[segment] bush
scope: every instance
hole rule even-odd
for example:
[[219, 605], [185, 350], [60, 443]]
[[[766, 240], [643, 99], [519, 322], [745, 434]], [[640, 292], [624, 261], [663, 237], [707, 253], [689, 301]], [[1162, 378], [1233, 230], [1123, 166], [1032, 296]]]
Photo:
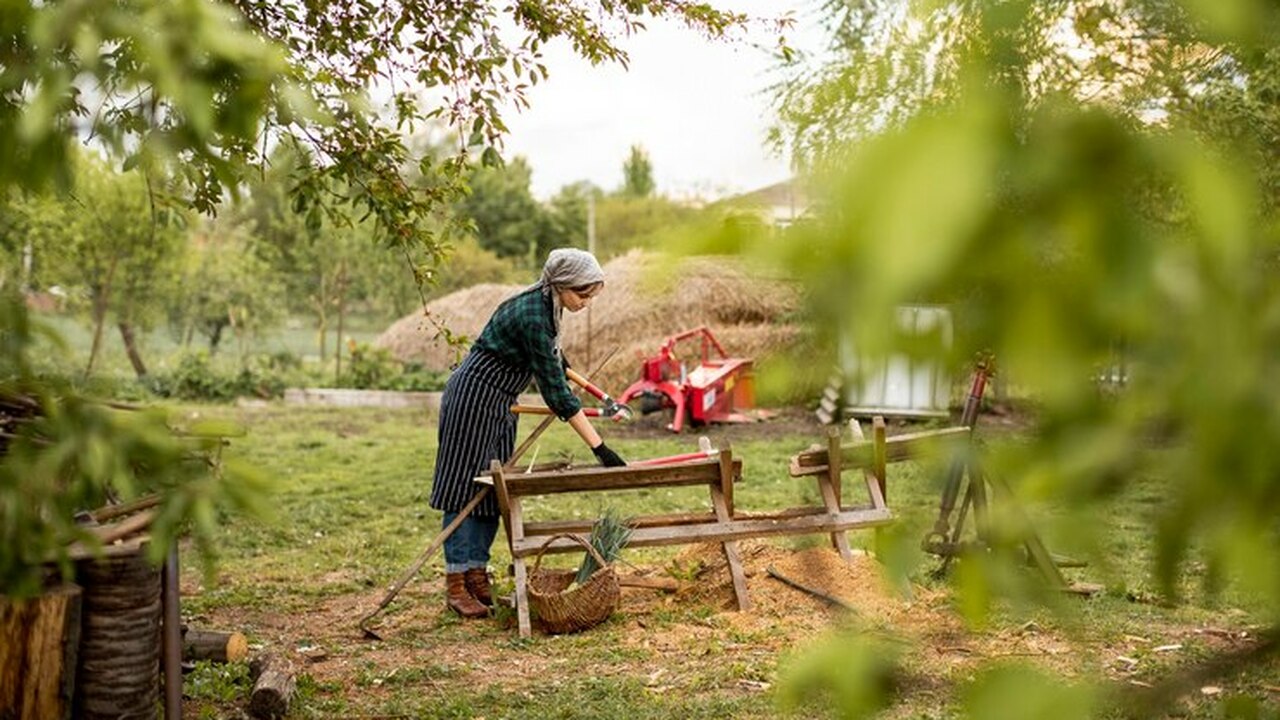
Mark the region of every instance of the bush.
[[172, 372], [155, 376], [151, 382], [151, 390], [159, 396], [191, 400], [227, 401], [244, 396], [270, 398], [282, 396], [287, 384], [280, 369], [287, 366], [287, 361], [280, 356], [290, 354], [286, 353], [255, 358], [234, 373], [226, 373], [214, 368], [207, 353], [198, 352], [183, 355]]
[[404, 391], [435, 391], [443, 388], [446, 374], [426, 370], [417, 364], [407, 365], [395, 359], [386, 348], [374, 348], [369, 344], [353, 342], [349, 343], [349, 365], [339, 379], [338, 386], [347, 388]]

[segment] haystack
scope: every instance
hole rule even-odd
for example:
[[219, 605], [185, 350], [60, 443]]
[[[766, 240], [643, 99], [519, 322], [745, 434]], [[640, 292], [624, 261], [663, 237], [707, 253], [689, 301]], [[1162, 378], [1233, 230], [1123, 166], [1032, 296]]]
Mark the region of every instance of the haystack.
[[[482, 284], [467, 288], [437, 299], [428, 304], [425, 313], [420, 310], [396, 321], [373, 342], [374, 347], [387, 348], [399, 361], [420, 364], [427, 369], [441, 371], [448, 370], [480, 332], [491, 314], [503, 300], [519, 291], [523, 285]], [[454, 336], [467, 336], [468, 342], [459, 348], [452, 348], [437, 326], [444, 325]]]
[[[731, 356], [753, 358], [758, 362], [794, 343], [801, 333], [792, 318], [801, 301], [798, 288], [793, 282], [763, 276], [742, 263], [726, 257], [673, 258], [634, 251], [605, 264], [606, 289], [592, 304], [589, 320], [586, 312], [564, 315], [563, 348], [574, 366], [584, 370], [598, 363], [609, 352], [617, 348], [616, 356], [596, 378], [599, 385], [617, 395], [639, 376], [640, 359], [655, 354], [665, 337], [706, 324]], [[482, 285], [455, 293], [429, 304], [428, 309], [447, 323], [453, 332], [474, 338], [499, 302], [522, 287]], [[433, 369], [447, 369], [453, 358], [442, 339], [432, 339], [435, 332], [419, 313], [398, 321], [375, 342], [404, 361], [420, 362]], [[683, 355], [696, 362], [697, 343], [682, 344]], [[590, 358], [588, 354], [588, 323], [590, 327]]]

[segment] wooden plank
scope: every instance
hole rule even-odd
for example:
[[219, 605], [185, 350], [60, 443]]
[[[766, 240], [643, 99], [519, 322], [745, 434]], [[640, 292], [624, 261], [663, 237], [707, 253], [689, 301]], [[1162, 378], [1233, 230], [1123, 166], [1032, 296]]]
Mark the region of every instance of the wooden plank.
[[[634, 530], [628, 543], [628, 547], [650, 547], [725, 541], [784, 535], [814, 534], [873, 527], [888, 524], [894, 519], [887, 509], [864, 508], [856, 510], [844, 510], [836, 514], [822, 512], [778, 519], [736, 519], [732, 521], [674, 527], [641, 528]], [[544, 540], [531, 538], [513, 543], [513, 556], [527, 557], [536, 553]], [[581, 552], [581, 546], [567, 539], [554, 541], [548, 548], [547, 553]]]
[[[633, 528], [686, 525], [716, 522], [716, 517], [712, 511], [693, 513], [677, 513], [626, 518], [626, 523]], [[546, 536], [563, 533], [582, 533], [589, 532], [594, 524], [594, 519], [567, 520], [526, 522], [524, 528], [526, 536]]]
[[[828, 455], [829, 459], [828, 472], [824, 475], [817, 476], [817, 483], [826, 509], [832, 513], [838, 513], [840, 509], [841, 455], [840, 430], [836, 428], [828, 428]], [[843, 531], [831, 533], [831, 538], [833, 545], [847, 563], [853, 563], [853, 557], [847, 536]]]
[[[968, 438], [971, 431], [966, 427], [951, 427], [894, 436], [886, 438], [885, 459], [890, 463], [910, 459], [950, 442]], [[874, 443], [850, 443], [842, 446], [843, 468], [871, 468], [874, 460]], [[793, 467], [799, 468], [802, 474], [819, 474], [827, 464], [828, 451], [824, 448], [817, 450], [808, 450], [793, 456]]]
[[[699, 513], [678, 513], [629, 517], [626, 521], [632, 528], [647, 528], [705, 524], [718, 522], [713, 512], [701, 512]], [[572, 520], [540, 521], [525, 521], [523, 530], [526, 537], [547, 536], [563, 533], [589, 533], [595, 521], [591, 519]], [[771, 511], [746, 511], [735, 509], [734, 520], [779, 520], [816, 515], [824, 515], [830, 512], [827, 508], [819, 506], [804, 506]], [[874, 505], [862, 507], [841, 507], [843, 511], [866, 509], [873, 509]]]
[[[539, 473], [507, 475], [507, 492], [512, 496], [544, 495], [576, 492], [685, 486], [718, 482], [720, 478], [720, 462], [716, 457], [681, 464], [644, 467], [595, 468], [572, 470], [554, 473]], [[741, 477], [741, 461], [734, 460], [734, 479]]]

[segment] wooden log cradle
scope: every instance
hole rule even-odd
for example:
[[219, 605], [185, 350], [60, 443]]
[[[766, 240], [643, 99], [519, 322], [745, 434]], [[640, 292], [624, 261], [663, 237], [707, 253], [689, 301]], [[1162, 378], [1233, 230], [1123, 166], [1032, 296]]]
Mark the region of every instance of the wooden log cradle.
[[78, 563], [77, 576], [84, 588], [83, 618], [75, 697], [75, 717], [91, 720], [153, 719], [159, 699], [161, 592], [160, 569], [149, 563], [141, 551], [131, 554]]

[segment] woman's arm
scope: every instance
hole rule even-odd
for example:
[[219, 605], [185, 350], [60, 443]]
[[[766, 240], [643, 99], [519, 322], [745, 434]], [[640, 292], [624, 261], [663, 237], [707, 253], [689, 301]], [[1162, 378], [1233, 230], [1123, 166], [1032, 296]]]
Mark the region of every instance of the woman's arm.
[[588, 446], [590, 448], [594, 449], [604, 442], [582, 410], [581, 409], [566, 421]]

